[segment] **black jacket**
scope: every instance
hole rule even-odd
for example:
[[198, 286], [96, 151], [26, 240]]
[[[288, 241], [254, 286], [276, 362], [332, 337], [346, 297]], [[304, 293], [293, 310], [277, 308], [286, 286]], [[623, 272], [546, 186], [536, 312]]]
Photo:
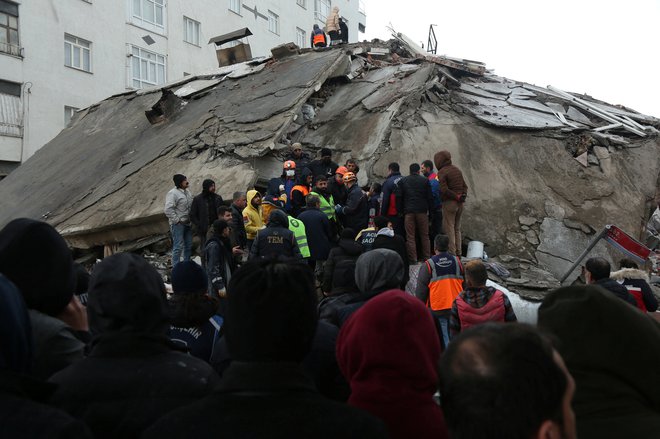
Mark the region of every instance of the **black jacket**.
[[363, 246], [359, 243], [350, 239], [340, 239], [337, 247], [332, 248], [329, 253], [327, 260], [324, 266], [322, 288], [323, 292], [331, 294], [339, 294], [358, 291], [354, 280], [355, 262], [364, 250]]
[[331, 242], [333, 235], [331, 225], [327, 216], [318, 209], [307, 209], [297, 217], [305, 226], [305, 230], [308, 244], [310, 251], [310, 259], [318, 261], [325, 261], [328, 257], [331, 247]]
[[328, 192], [332, 195], [335, 205], [343, 205], [346, 203], [347, 195], [347, 190], [345, 185], [337, 183], [334, 177], [328, 180]]
[[316, 159], [309, 163], [307, 167], [312, 173], [314, 177], [321, 175], [325, 176], [329, 179], [333, 179], [336, 171], [338, 167], [337, 163], [330, 161], [325, 163], [320, 159]]
[[231, 233], [230, 238], [233, 246], [240, 246], [241, 248], [245, 248], [247, 244], [247, 235], [245, 229], [243, 217], [242, 210], [240, 209], [232, 203], [231, 206], [232, 219], [231, 226]]
[[620, 284], [614, 280], [610, 278], [602, 279], [595, 282], [595, 285], [597, 285], [612, 293], [619, 298], [625, 301], [635, 307], [637, 307], [637, 304], [634, 298], [628, 291], [626, 287]]
[[60, 386], [52, 397], [52, 403], [75, 417], [84, 420], [97, 438], [134, 438], [159, 418], [177, 408], [193, 402], [211, 393], [218, 383], [219, 379], [211, 367], [204, 361], [183, 353], [174, 351], [170, 340], [165, 337], [141, 337], [135, 334], [118, 334], [102, 336], [93, 349], [89, 357], [76, 363], [53, 376], [50, 380]]
[[220, 289], [225, 289], [228, 283], [228, 277], [232, 274], [236, 267], [234, 261], [231, 250], [227, 246], [230, 244], [224, 241], [216, 235], [212, 237], [207, 241], [205, 250], [206, 260], [206, 270], [208, 278], [208, 286], [209, 294], [215, 297]]
[[285, 213], [280, 210], [274, 210], [271, 214], [269, 223], [266, 229], [259, 230], [250, 250], [249, 258], [269, 258], [280, 257], [296, 259], [302, 259], [302, 255], [299, 248], [294, 233], [288, 229], [288, 219]]
[[198, 439], [224, 437], [261, 438], [290, 438], [294, 437], [317, 438], [379, 438], [388, 437], [382, 422], [363, 411], [324, 398], [314, 389], [314, 385], [305, 375], [298, 364], [290, 363], [255, 363], [233, 362], [225, 372], [220, 390], [211, 396], [168, 414], [145, 433], [144, 438], [161, 439], [165, 437], [193, 437]]
[[658, 308], [658, 302], [648, 282], [648, 275], [642, 270], [630, 268], [625, 268], [611, 274], [611, 278], [618, 281], [622, 281], [624, 286], [636, 288], [641, 290], [642, 299], [648, 312], [655, 312]]
[[205, 239], [210, 225], [217, 217], [217, 209], [224, 204], [221, 196], [214, 193], [204, 193], [204, 192], [194, 197], [191, 205], [190, 218], [196, 233]]
[[348, 190], [348, 194], [346, 204], [343, 209], [344, 221], [344, 226], [347, 228], [351, 228], [356, 231], [358, 231], [367, 228], [369, 219], [369, 211], [368, 198], [357, 184], [355, 184]]
[[405, 240], [400, 236], [395, 234], [392, 236], [386, 236], [381, 234], [376, 237], [373, 244], [373, 249], [389, 249], [395, 251], [401, 258], [403, 263], [404, 269], [402, 284], [399, 286], [403, 291], [409, 279], [409, 263], [407, 253]]
[[398, 191], [396, 195], [397, 205], [397, 211], [404, 214], [415, 213], [425, 213], [433, 211], [434, 203], [433, 196], [430, 183], [428, 179], [418, 174], [412, 174], [402, 178], [398, 185]]

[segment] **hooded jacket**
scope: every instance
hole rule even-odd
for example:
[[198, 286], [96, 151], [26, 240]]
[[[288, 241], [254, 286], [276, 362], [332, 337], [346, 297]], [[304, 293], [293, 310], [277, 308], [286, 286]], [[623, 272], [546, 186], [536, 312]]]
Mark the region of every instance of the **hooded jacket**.
[[210, 187], [208, 182], [211, 180], [206, 180], [202, 193], [194, 197], [191, 205], [190, 214], [191, 221], [195, 228], [196, 233], [204, 239], [208, 230], [213, 221], [217, 218], [217, 209], [225, 203], [220, 195], [208, 191]]
[[297, 259], [302, 259], [302, 255], [298, 246], [295, 234], [289, 230], [289, 224], [287, 215], [280, 210], [274, 210], [270, 216], [270, 220], [266, 229], [259, 231], [251, 248], [249, 256], [250, 259], [260, 258], [272, 258], [279, 257]]
[[401, 284], [403, 277], [403, 262], [397, 253], [391, 250], [385, 249], [375, 249], [362, 254], [357, 260], [355, 268], [355, 278], [356, 284], [360, 293], [347, 301], [345, 306], [340, 307], [336, 312], [336, 317], [332, 320], [338, 326], [342, 326], [349, 317], [369, 300], [384, 291], [396, 288]]
[[348, 404], [373, 414], [385, 422], [391, 438], [447, 438], [448, 434], [441, 408], [432, 400], [438, 385], [437, 370], [441, 351], [439, 339], [432, 316], [420, 301], [400, 290], [390, 290], [375, 297], [354, 313], [341, 329], [337, 343], [337, 358], [340, 369], [349, 382], [351, 389]]
[[252, 200], [259, 191], [253, 190], [247, 191], [247, 206], [243, 210], [242, 215], [247, 238], [249, 240], [254, 240], [258, 230], [262, 229], [264, 226], [261, 213], [261, 207], [255, 208], [252, 204]]
[[312, 175], [312, 171], [305, 167], [301, 172], [297, 179], [296, 185], [291, 188], [291, 192], [288, 194], [291, 204], [290, 213], [297, 218], [299, 214], [303, 211], [306, 205], [306, 196], [309, 194], [310, 190], [309, 186], [306, 181], [308, 177]]
[[78, 360], [82, 359], [85, 346], [83, 340], [87, 334], [75, 331], [62, 321], [55, 317], [60, 314], [71, 300], [75, 287], [75, 279], [72, 256], [64, 240], [53, 227], [46, 223], [29, 219], [16, 219], [7, 224], [0, 232], [0, 272], [15, 284], [21, 293], [29, 309], [34, 353], [33, 375], [42, 379], [46, 379], [59, 370]]
[[175, 408], [194, 401], [210, 393], [217, 384], [218, 377], [208, 364], [194, 357], [174, 350], [174, 346], [166, 335], [169, 328], [168, 306], [164, 284], [158, 272], [139, 256], [127, 253], [120, 253], [106, 258], [95, 267], [90, 280], [88, 310], [90, 327], [96, 335], [89, 356], [58, 373], [50, 380], [60, 386], [51, 400], [54, 404], [80, 419], [84, 420], [98, 438], [137, 437], [147, 427], [159, 418]]
[[457, 197], [468, 192], [468, 187], [465, 181], [462, 173], [459, 168], [453, 165], [451, 159], [451, 154], [447, 151], [440, 151], [434, 155], [434, 162], [438, 170], [437, 173], [437, 179], [440, 184], [440, 192], [442, 200], [452, 200], [456, 201]]
[[326, 32], [338, 31], [340, 30], [339, 19], [339, 7], [334, 6], [331, 12], [326, 19]]
[[341, 238], [338, 243], [338, 246], [331, 249], [326, 262], [324, 266], [322, 288], [323, 292], [333, 294], [341, 294], [349, 292], [357, 292], [357, 286], [355, 283], [355, 263], [364, 250], [363, 246], [359, 243], [349, 238]]
[[404, 290], [409, 280], [409, 262], [407, 254], [405, 239], [394, 233], [392, 229], [385, 228], [378, 231], [372, 245], [372, 249], [387, 249], [395, 251], [399, 256], [403, 262], [403, 276], [401, 282], [397, 287]]
[[46, 437], [61, 438], [91, 438], [91, 434], [85, 426], [65, 413], [41, 403], [53, 392], [53, 386], [30, 378], [26, 375], [30, 372], [33, 355], [33, 347], [30, 320], [23, 298], [17, 288], [4, 276], [0, 274], [0, 423], [3, 437], [14, 438], [42, 438]]
[[538, 311], [538, 326], [558, 338], [557, 348], [576, 383], [576, 390], [572, 404], [575, 413], [578, 438], [612, 439], [616, 438], [637, 439], [657, 437], [660, 430], [660, 348], [660, 324], [652, 318], [625, 304], [618, 298], [594, 285], [563, 287], [546, 296]]
[[617, 281], [627, 288], [629, 293], [636, 299], [637, 307], [645, 311], [654, 312], [658, 309], [658, 302], [649, 284], [649, 279], [647, 274], [642, 270], [631, 268], [625, 268], [618, 271], [611, 273], [610, 278]]
[[368, 227], [369, 217], [369, 211], [368, 198], [356, 182], [355, 184], [348, 189], [346, 204], [343, 208], [344, 220], [344, 227], [356, 230], [362, 230]]

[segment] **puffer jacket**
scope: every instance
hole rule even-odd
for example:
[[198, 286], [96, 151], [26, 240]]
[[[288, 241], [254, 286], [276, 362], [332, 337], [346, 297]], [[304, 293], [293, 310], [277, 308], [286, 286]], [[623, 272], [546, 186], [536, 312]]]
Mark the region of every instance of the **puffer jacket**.
[[258, 231], [264, 227], [261, 211], [261, 205], [259, 208], [255, 208], [252, 204], [252, 199], [257, 195], [258, 191], [254, 190], [247, 191], [247, 206], [243, 210], [243, 219], [247, 240], [254, 240]]
[[339, 16], [339, 8], [336, 6], [334, 6], [331, 12], [326, 19], [326, 32], [336, 31], [340, 31]]
[[441, 151], [435, 154], [434, 159], [435, 164], [438, 170], [437, 175], [437, 179], [440, 184], [440, 191], [442, 200], [455, 200], [462, 194], [467, 194], [468, 190], [468, 186], [465, 182], [463, 175], [459, 168], [453, 165], [451, 159], [451, 154], [447, 151]]
[[[324, 272], [322, 286], [324, 292], [330, 294], [341, 294], [347, 292], [353, 292], [357, 291], [357, 286], [354, 279], [355, 263], [364, 250], [363, 245], [353, 240], [343, 238], [339, 240], [337, 247], [331, 249], [324, 267]], [[343, 263], [346, 261], [350, 262], [349, 264]]]

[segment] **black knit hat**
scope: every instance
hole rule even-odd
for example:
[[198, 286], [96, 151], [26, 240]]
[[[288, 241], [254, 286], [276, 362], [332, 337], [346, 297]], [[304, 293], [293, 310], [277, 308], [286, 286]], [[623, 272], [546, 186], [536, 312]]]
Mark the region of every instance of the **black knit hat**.
[[193, 261], [184, 261], [175, 265], [172, 271], [171, 279], [173, 292], [175, 295], [205, 292], [208, 286], [207, 275], [200, 265]]
[[203, 193], [204, 192], [208, 192], [209, 190], [215, 183], [213, 180], [209, 179], [205, 179], [202, 184]]
[[25, 218], [10, 221], [0, 232], [0, 272], [15, 284], [22, 294], [28, 307], [52, 316], [60, 314], [71, 300], [75, 287], [75, 278], [71, 253], [65, 241], [53, 227], [47, 223]]
[[176, 187], [179, 188], [180, 188], [182, 183], [187, 179], [185, 175], [179, 174], [175, 174], [173, 177], [173, 181]]
[[329, 157], [332, 155], [332, 151], [328, 148], [322, 148], [321, 151], [321, 157]]

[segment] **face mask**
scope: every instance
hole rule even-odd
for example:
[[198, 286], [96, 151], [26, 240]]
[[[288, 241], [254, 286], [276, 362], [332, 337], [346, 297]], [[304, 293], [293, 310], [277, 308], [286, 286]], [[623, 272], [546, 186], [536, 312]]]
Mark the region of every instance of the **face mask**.
[[285, 173], [285, 175], [289, 177], [293, 177], [295, 175], [295, 171], [293, 170], [286, 170]]

